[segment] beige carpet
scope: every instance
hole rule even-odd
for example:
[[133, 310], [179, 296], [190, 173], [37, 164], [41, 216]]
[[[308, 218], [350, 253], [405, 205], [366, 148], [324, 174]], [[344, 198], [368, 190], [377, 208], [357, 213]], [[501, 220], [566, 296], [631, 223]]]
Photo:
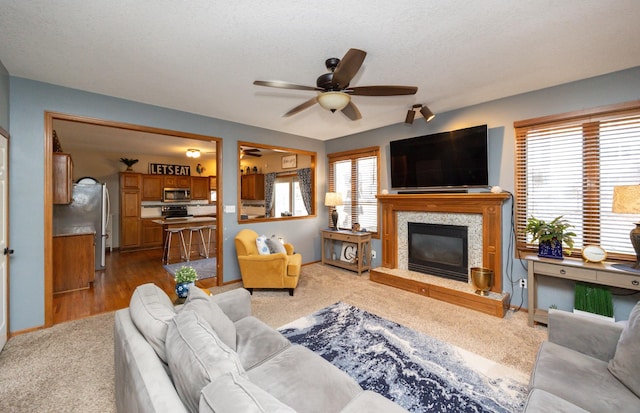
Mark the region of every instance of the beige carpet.
[[[252, 302], [254, 315], [276, 328], [339, 301], [345, 302], [518, 370], [526, 374], [530, 373], [539, 346], [547, 337], [546, 327], [528, 328], [526, 312], [510, 313], [501, 319], [371, 282], [367, 274], [359, 276], [354, 273], [318, 264], [303, 266], [301, 281], [294, 297], [290, 297], [287, 291], [255, 290]], [[0, 412], [114, 412], [113, 327], [113, 312], [62, 324], [47, 329], [11, 338], [0, 355]], [[217, 293], [242, 286], [238, 283], [213, 289]]]

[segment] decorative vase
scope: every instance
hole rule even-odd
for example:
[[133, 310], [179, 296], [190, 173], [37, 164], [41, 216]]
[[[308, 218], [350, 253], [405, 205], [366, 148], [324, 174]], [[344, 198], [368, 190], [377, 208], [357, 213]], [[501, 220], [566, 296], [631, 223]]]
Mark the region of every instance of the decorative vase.
[[538, 256], [540, 257], [558, 259], [563, 259], [562, 243], [555, 238], [552, 239], [552, 240], [540, 242], [539, 247]]
[[487, 296], [489, 292], [493, 286], [494, 282], [494, 274], [493, 270], [487, 268], [475, 267], [471, 267], [471, 279], [473, 285], [476, 289], [475, 293], [482, 296]]
[[178, 298], [187, 298], [189, 290], [189, 286], [194, 285], [194, 282], [183, 282], [181, 283], [177, 283], [175, 288]]

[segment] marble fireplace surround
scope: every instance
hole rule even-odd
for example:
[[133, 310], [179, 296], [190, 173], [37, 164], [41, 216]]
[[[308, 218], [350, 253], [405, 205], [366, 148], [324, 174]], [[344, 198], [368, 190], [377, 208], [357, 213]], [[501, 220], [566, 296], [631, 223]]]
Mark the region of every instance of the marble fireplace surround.
[[[382, 207], [382, 227], [381, 231], [382, 253], [382, 266], [371, 270], [371, 280], [500, 317], [504, 316], [509, 296], [502, 292], [502, 205], [510, 196], [506, 193], [445, 193], [441, 194], [415, 194], [377, 195]], [[469, 266], [480, 266], [493, 269], [495, 277], [494, 286], [487, 297], [476, 295], [471, 284], [415, 272], [407, 270], [406, 243], [407, 222], [422, 222], [457, 225], [466, 225], [469, 229]]]

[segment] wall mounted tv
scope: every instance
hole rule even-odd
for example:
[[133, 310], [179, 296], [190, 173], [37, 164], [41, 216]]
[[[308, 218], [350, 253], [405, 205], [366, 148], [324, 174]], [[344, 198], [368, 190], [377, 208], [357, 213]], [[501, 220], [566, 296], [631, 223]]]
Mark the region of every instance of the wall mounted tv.
[[390, 141], [391, 169], [391, 185], [394, 190], [426, 191], [445, 190], [455, 190], [473, 187], [488, 187], [487, 124], [473, 127], [394, 141]]

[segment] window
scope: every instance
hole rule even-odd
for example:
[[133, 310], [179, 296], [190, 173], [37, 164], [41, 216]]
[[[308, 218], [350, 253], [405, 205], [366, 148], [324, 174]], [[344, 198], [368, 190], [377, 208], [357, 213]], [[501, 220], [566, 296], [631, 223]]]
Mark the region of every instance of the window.
[[344, 229], [351, 229], [354, 223], [359, 223], [361, 228], [374, 233], [378, 232], [378, 208], [376, 196], [379, 188], [378, 178], [379, 152], [379, 147], [371, 147], [351, 151], [329, 154], [329, 191], [342, 193], [344, 205], [336, 207], [339, 214], [338, 227]]
[[275, 214], [276, 217], [285, 216], [292, 214], [292, 216], [307, 216], [308, 214], [304, 205], [298, 179], [296, 175], [288, 175], [286, 176], [277, 177], [275, 183], [275, 192], [274, 196]]
[[578, 255], [584, 245], [594, 244], [600, 245], [608, 251], [609, 258], [635, 260], [635, 253], [628, 236], [635, 222], [640, 222], [640, 214], [614, 214], [612, 210], [613, 186], [640, 184], [640, 102], [633, 102], [584, 111], [516, 122], [514, 124], [516, 135], [516, 235], [519, 249], [531, 248], [531, 236], [524, 233], [527, 218], [534, 216], [540, 219], [549, 220], [561, 215], [571, 223], [576, 234], [573, 253]]

